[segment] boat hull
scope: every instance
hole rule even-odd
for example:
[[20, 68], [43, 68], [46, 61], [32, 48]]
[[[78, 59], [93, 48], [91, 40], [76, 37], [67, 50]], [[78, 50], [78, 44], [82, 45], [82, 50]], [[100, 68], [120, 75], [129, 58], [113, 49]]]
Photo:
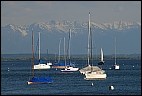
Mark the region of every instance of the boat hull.
[[28, 81], [27, 82], [28, 86], [30, 84], [41, 84], [48, 83], [52, 83], [54, 81], [49, 77], [34, 77], [32, 78]]
[[52, 68], [64, 69], [66, 66], [52, 66]]
[[92, 70], [91, 67], [90, 65], [86, 67], [79, 70], [81, 74], [85, 74], [89, 72], [91, 72], [91, 70], [94, 71], [92, 72], [97, 71], [101, 71], [101, 69], [97, 66], [93, 66], [92, 65]]
[[33, 82], [27, 81], [27, 83], [28, 85], [33, 84], [44, 84], [53, 83], [51, 82]]
[[114, 65], [114, 69], [118, 70], [119, 69], [119, 65]]
[[120, 69], [119, 65], [116, 64], [114, 65], [109, 69], [115, 70], [119, 70]]
[[106, 79], [107, 75], [105, 73], [101, 74], [100, 74], [96, 72], [92, 72], [90, 73], [86, 73], [85, 75], [85, 79]]
[[71, 72], [78, 71], [80, 69], [78, 68], [68, 67], [70, 68], [66, 68], [62, 70], [60, 71], [62, 72]]
[[34, 69], [50, 69], [51, 67], [51, 65], [43, 64], [37, 64], [39, 65], [34, 65]]

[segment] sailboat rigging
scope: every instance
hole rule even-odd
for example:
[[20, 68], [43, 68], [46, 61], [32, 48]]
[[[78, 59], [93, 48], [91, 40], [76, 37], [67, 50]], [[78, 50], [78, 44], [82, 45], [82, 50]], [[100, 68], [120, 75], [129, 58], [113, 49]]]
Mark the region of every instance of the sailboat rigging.
[[79, 69], [80, 73], [85, 74], [85, 78], [86, 80], [95, 79], [105, 79], [106, 77], [105, 71], [101, 69], [97, 66], [93, 66], [93, 48], [91, 47], [93, 47], [92, 32], [90, 29], [91, 24], [90, 23], [90, 11], [89, 14], [89, 19], [88, 26], [89, 24], [89, 28], [88, 32], [89, 30], [88, 35], [88, 66], [80, 70]]
[[40, 31], [39, 33], [39, 43], [38, 41], [39, 45], [39, 55], [38, 53], [39, 57], [38, 55], [39, 59], [39, 64], [35, 65], [34, 64], [34, 69], [50, 69], [52, 64], [51, 62], [47, 62], [47, 64], [44, 64], [42, 61], [40, 57]]
[[[67, 59], [66, 56], [66, 54], [63, 55], [65, 56], [64, 59], [65, 57], [65, 65], [66, 67], [60, 71], [65, 72], [69, 72], [78, 71], [80, 69], [76, 67], [74, 67], [70, 64], [72, 64], [70, 58], [70, 45], [71, 33], [71, 29], [69, 29], [69, 37], [68, 42], [67, 55]], [[65, 53], [65, 37], [64, 39], [64, 54]], [[68, 64], [67, 65], [67, 63], [68, 63]]]
[[60, 37], [59, 47], [59, 51], [58, 55], [59, 53], [58, 59], [58, 63], [60, 63], [60, 49], [61, 43], [61, 39]]
[[119, 68], [119, 66], [116, 62], [116, 36], [115, 38], [115, 63], [113, 67], [113, 69], [114, 69], [118, 70]]
[[[58, 54], [58, 61], [53, 64], [52, 68], [60, 69], [64, 69], [66, 66], [65, 65], [65, 61], [62, 61], [60, 57], [62, 56], [60, 56], [61, 44], [62, 39], [61, 37], [59, 41]], [[65, 46], [63, 46], [64, 48], [63, 47], [64, 51], [64, 55], [65, 53]], [[65, 57], [64, 58], [65, 60]]]
[[31, 65], [32, 73], [32, 78], [28, 80], [30, 81], [27, 81], [28, 86], [29, 84], [33, 84], [46, 83], [52, 83], [54, 81], [49, 77], [35, 77], [34, 74], [34, 39], [33, 30], [32, 33], [32, 67]]

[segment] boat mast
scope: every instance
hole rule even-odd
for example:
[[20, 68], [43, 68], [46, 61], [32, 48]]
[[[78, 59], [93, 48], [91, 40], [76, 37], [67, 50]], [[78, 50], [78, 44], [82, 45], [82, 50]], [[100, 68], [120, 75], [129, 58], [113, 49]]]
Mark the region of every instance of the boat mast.
[[116, 36], [115, 38], [115, 65], [116, 63]]
[[90, 59], [89, 61], [90, 55], [90, 11], [89, 14], [89, 19], [88, 26], [89, 24], [88, 29], [89, 33], [88, 34], [88, 67], [90, 64]]
[[34, 36], [33, 35], [34, 35], [32, 30], [32, 76], [33, 78], [34, 76]]
[[69, 29], [69, 36], [68, 43], [67, 54], [69, 62], [70, 65], [70, 46], [71, 34], [71, 29]]
[[71, 29], [69, 29], [69, 64], [70, 62], [70, 46], [71, 34]]
[[64, 39], [64, 55], [65, 65], [66, 67], [66, 59], [65, 48], [65, 36]]
[[39, 64], [40, 62], [40, 31], [39, 33]]
[[61, 39], [60, 37], [59, 46], [59, 51], [58, 55], [59, 53], [58, 60], [58, 64], [60, 61], [60, 47], [61, 43]]
[[101, 47], [101, 62], [103, 62], [103, 52]]
[[93, 62], [93, 41], [91, 27], [90, 29], [90, 54], [91, 66], [91, 70], [92, 72]]

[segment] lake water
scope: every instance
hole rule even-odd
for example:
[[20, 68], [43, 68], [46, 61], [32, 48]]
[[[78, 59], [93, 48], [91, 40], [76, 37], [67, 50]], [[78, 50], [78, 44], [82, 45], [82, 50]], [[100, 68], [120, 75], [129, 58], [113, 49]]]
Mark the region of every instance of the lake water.
[[[107, 60], [102, 68], [106, 71], [107, 77], [105, 80], [85, 80], [83, 75], [78, 71], [73, 73], [61, 73], [59, 69], [57, 70], [53, 69], [43, 70], [36, 70], [35, 73], [36, 76], [50, 76], [54, 81], [53, 83], [49, 84], [41, 84], [27, 85], [27, 80], [28, 82], [30, 75], [31, 77], [31, 61], [1, 61], [1, 94], [4, 95], [141, 95], [141, 60], [120, 60], [116, 61], [118, 62], [120, 66], [120, 70], [111, 70], [109, 69], [112, 65], [114, 62], [114, 60]], [[85, 65], [87, 61], [79, 60], [75, 62], [77, 67], [81, 68], [85, 67]], [[114, 90], [109, 90], [109, 86], [110, 86], [112, 85], [114, 86]], [[92, 82], [95, 85], [91, 86]], [[94, 66], [96, 62], [97, 61], [94, 61]]]

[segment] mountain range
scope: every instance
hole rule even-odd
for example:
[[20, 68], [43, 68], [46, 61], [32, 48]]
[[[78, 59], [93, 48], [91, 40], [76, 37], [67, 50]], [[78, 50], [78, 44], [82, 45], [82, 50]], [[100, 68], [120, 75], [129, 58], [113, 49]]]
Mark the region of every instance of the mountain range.
[[[48, 22], [43, 22], [35, 23], [28, 25], [18, 25], [10, 24], [1, 27], [1, 53], [4, 54], [14, 54], [19, 53], [17, 54], [24, 53], [31, 53], [31, 36], [33, 30], [34, 34], [34, 47], [35, 53], [37, 53], [38, 47], [38, 32], [41, 32], [41, 53], [46, 54], [44, 53], [58, 54], [59, 41], [62, 40], [61, 43], [61, 54], [63, 54], [63, 39], [65, 36], [66, 40], [66, 49], [67, 47], [68, 37], [69, 33], [69, 29], [71, 29], [71, 54], [87, 54], [87, 50], [88, 30], [88, 22], [82, 22], [82, 23], [75, 21], [66, 21], [68, 20], [60, 21], [56, 21], [52, 20]], [[114, 21], [116, 22], [108, 23], [103, 23], [99, 24], [94, 22], [91, 22], [91, 30], [93, 34], [93, 54], [100, 54], [100, 48], [103, 48], [104, 54], [114, 54], [114, 50], [115, 46], [114, 38], [116, 37], [116, 53], [119, 54], [133, 54], [138, 53], [138, 55], [141, 51], [141, 40], [140, 42], [141, 36], [141, 23], [137, 22], [136, 22]]]

